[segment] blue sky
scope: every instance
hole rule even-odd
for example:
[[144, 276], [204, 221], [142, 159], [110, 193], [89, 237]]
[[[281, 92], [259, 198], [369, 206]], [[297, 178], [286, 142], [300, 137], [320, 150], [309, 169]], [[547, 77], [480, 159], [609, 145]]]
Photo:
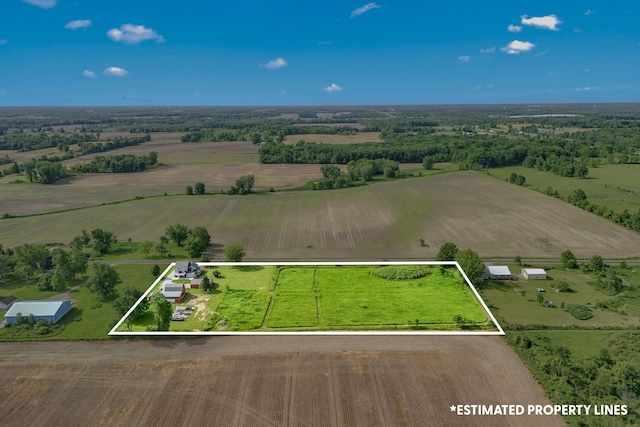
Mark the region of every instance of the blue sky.
[[640, 102], [640, 5], [635, 1], [460, 1], [456, 2], [339, 0], [314, 1], [130, 0], [2, 0], [0, 7], [0, 106], [87, 105], [252, 105], [516, 103], [545, 102]]

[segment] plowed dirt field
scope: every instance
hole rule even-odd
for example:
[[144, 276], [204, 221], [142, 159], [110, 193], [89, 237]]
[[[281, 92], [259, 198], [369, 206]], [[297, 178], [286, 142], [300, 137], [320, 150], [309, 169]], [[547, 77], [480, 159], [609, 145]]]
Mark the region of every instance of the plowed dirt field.
[[84, 342], [4, 343], [0, 370], [3, 374], [3, 386], [0, 390], [0, 424], [8, 426], [45, 425], [88, 426], [106, 425], [203, 426], [563, 426], [563, 419], [544, 416], [458, 416], [449, 410], [453, 404], [551, 404], [523, 364], [500, 337], [253, 337], [249, 336], [174, 340], [90, 343]]

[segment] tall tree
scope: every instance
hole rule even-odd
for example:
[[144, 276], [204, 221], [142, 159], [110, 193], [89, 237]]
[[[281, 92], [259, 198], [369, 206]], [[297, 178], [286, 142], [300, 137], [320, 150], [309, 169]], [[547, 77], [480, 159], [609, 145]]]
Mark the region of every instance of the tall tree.
[[577, 260], [575, 256], [572, 252], [571, 250], [567, 249], [561, 253], [560, 259], [564, 268], [576, 268], [577, 266]]
[[70, 257], [70, 264], [71, 278], [75, 279], [77, 274], [85, 274], [87, 270], [88, 266], [88, 259], [86, 255], [80, 250], [72, 250]]
[[54, 269], [64, 278], [69, 278], [72, 276], [71, 267], [71, 258], [69, 253], [60, 248], [56, 248], [56, 249], [52, 251], [52, 261]]
[[30, 276], [42, 270], [42, 265], [47, 257], [48, 253], [48, 249], [43, 245], [29, 244], [27, 243], [14, 248], [14, 255], [16, 263], [16, 271], [24, 275], [28, 286]]
[[[142, 296], [142, 292], [132, 287], [127, 287], [122, 289], [117, 298], [113, 302], [114, 307], [119, 316], [124, 316], [129, 310], [138, 300]], [[127, 318], [125, 321], [130, 332], [132, 329], [132, 323], [143, 315], [150, 305], [147, 299], [142, 299], [140, 302]]]
[[103, 263], [94, 263], [93, 265], [94, 271], [87, 281], [87, 284], [91, 291], [98, 293], [103, 299], [106, 299], [117, 294], [115, 286], [121, 282], [118, 272], [110, 265]]
[[156, 331], [168, 331], [170, 324], [173, 312], [171, 303], [159, 292], [154, 294], [151, 298], [150, 307], [153, 314], [156, 325]]
[[457, 245], [451, 242], [446, 242], [441, 246], [436, 258], [437, 261], [452, 261], [456, 259], [456, 254], [458, 253], [458, 249]]
[[227, 261], [232, 262], [239, 262], [243, 259], [246, 254], [244, 248], [240, 245], [230, 245], [224, 250], [224, 254]]
[[153, 249], [154, 245], [153, 242], [149, 241], [150, 240], [145, 240], [138, 245], [138, 250], [146, 256], [144, 257], [148, 257], [149, 252]]
[[110, 231], [104, 230], [98, 228], [91, 231], [91, 235], [93, 243], [93, 248], [101, 254], [105, 254], [109, 252], [113, 244], [117, 243], [117, 239]]
[[194, 186], [194, 193], [197, 195], [201, 195], [205, 194], [205, 184], [201, 182], [196, 182]]
[[483, 261], [476, 252], [471, 249], [465, 249], [457, 252], [455, 259], [473, 284], [479, 283], [483, 272], [485, 267]]
[[189, 228], [185, 225], [178, 223], [177, 224], [171, 225], [166, 228], [166, 235], [179, 246], [182, 246], [189, 236]]

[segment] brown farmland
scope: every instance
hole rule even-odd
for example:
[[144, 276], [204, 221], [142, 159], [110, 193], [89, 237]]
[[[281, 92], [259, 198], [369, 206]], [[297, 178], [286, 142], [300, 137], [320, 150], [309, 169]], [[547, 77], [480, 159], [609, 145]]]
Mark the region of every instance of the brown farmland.
[[458, 416], [449, 410], [453, 404], [499, 404], [544, 405], [551, 404], [524, 365], [500, 337], [219, 337], [208, 339], [86, 343], [82, 342], [4, 343], [0, 369], [3, 373], [3, 386], [0, 390], [0, 415], [3, 425], [114, 425], [327, 426], [549, 426], [564, 425], [562, 418], [546, 416]]
[[[387, 182], [341, 190], [272, 193], [244, 196], [211, 195], [159, 197], [42, 216], [0, 220], [0, 240], [7, 248], [27, 242], [68, 242], [83, 229], [106, 228], [123, 240], [130, 236], [134, 241], [155, 240], [168, 225], [179, 222], [191, 226], [206, 226], [215, 244], [241, 244], [246, 248], [248, 258], [254, 260], [433, 259], [442, 243], [452, 241], [462, 248], [473, 248], [483, 257], [512, 256], [516, 253], [524, 257], [557, 257], [568, 247], [579, 257], [590, 257], [595, 254], [611, 258], [640, 256], [640, 235], [559, 200], [473, 172], [457, 172], [435, 176]], [[427, 246], [418, 245], [422, 237]]]

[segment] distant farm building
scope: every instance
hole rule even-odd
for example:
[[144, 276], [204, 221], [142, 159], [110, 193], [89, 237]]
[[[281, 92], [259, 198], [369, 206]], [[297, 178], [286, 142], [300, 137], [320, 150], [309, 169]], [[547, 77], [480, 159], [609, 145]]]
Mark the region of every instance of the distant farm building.
[[161, 292], [168, 301], [175, 303], [180, 303], [185, 295], [185, 284], [174, 283], [167, 281], [162, 284], [161, 288]]
[[5, 298], [1, 301], [0, 302], [0, 309], [4, 310], [8, 310], [17, 300], [18, 299], [14, 296], [12, 295]]
[[202, 269], [197, 263], [188, 261], [181, 262], [176, 262], [174, 270], [174, 277], [179, 278], [192, 278], [200, 275]]
[[196, 289], [200, 288], [202, 281], [202, 279], [198, 278], [192, 278], [190, 282], [190, 288], [192, 289]]
[[490, 279], [495, 280], [511, 280], [511, 273], [508, 266], [487, 266], [485, 270], [485, 276]]
[[61, 301], [19, 301], [14, 303], [4, 316], [9, 325], [18, 323], [18, 318], [28, 318], [32, 315], [35, 322], [42, 320], [53, 323], [56, 323], [73, 308], [72, 300], [63, 300]]
[[541, 268], [523, 268], [521, 272], [522, 276], [526, 279], [529, 280], [545, 280], [547, 279], [547, 275], [545, 270]]

